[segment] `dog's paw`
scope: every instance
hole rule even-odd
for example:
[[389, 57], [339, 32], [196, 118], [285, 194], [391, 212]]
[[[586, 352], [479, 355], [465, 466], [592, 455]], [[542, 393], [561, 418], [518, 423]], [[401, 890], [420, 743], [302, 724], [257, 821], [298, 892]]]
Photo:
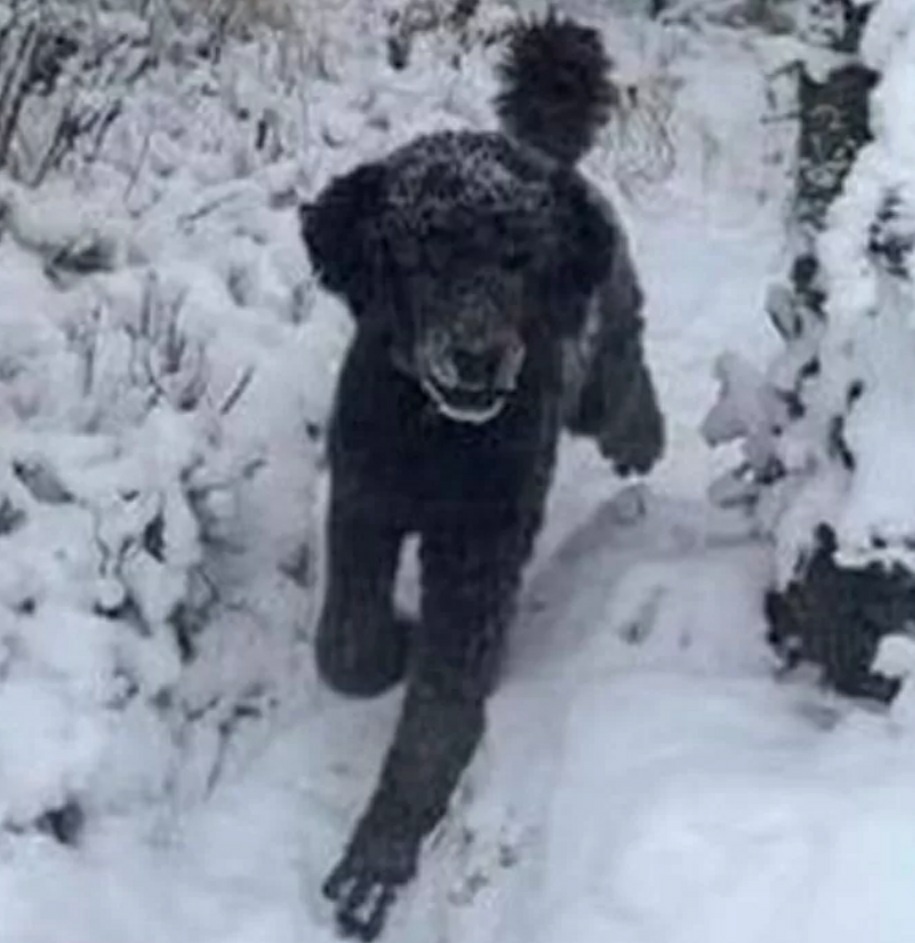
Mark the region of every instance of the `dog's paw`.
[[369, 942], [376, 939], [383, 929], [388, 912], [400, 888], [415, 876], [418, 853], [418, 843], [393, 836], [377, 830], [360, 827], [343, 857], [326, 880], [322, 889], [325, 896], [333, 902], [338, 929], [342, 936]]
[[665, 432], [664, 419], [652, 395], [645, 397], [616, 424], [602, 434], [599, 443], [601, 453], [613, 462], [614, 470], [621, 476], [626, 477], [633, 474], [643, 475], [649, 472], [662, 456], [665, 448]]

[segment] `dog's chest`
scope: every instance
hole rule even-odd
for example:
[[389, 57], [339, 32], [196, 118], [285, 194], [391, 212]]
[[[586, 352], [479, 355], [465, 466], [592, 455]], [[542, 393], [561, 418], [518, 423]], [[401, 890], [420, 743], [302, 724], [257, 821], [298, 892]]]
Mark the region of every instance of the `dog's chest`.
[[410, 510], [410, 516], [443, 513], [490, 513], [530, 499], [531, 491], [551, 470], [558, 432], [558, 398], [539, 375], [527, 375], [503, 414], [484, 424], [459, 422], [443, 417], [416, 381], [388, 367], [383, 359], [360, 358], [356, 349], [341, 378], [332, 440], [332, 464], [337, 472], [355, 476], [353, 487], [361, 480], [373, 494], [389, 496], [392, 511], [399, 506]]

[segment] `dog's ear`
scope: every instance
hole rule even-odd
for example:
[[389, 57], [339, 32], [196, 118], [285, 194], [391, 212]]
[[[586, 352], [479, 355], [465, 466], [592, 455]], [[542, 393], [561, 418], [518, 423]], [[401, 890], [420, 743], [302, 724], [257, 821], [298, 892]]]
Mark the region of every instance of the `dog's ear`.
[[617, 222], [611, 211], [600, 203], [577, 173], [560, 170], [554, 176], [555, 223], [553, 227], [554, 247], [550, 261], [548, 289], [557, 315], [564, 323], [567, 315], [571, 322], [560, 324], [564, 334], [578, 330], [579, 314], [597, 288], [610, 276], [621, 237]]
[[332, 180], [313, 204], [303, 204], [299, 210], [302, 236], [318, 278], [323, 287], [345, 298], [356, 316], [361, 315], [372, 303], [376, 291], [384, 279], [386, 256], [382, 222], [386, 190], [386, 170], [382, 164], [370, 162]]

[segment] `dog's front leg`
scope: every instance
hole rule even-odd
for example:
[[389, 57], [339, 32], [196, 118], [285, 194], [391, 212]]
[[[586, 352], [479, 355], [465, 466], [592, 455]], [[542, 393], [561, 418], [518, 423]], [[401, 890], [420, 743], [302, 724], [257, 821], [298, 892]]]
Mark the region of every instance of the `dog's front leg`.
[[325, 884], [325, 893], [336, 902], [338, 923], [343, 933], [369, 941], [378, 935], [398, 887], [414, 877], [422, 840], [444, 816], [456, 784], [471, 758], [484, 731], [484, 702], [494, 683], [522, 566], [530, 547], [529, 528], [476, 527], [465, 523], [426, 535], [423, 542], [423, 623], [411, 668], [402, 714], [376, 789], [342, 859]]

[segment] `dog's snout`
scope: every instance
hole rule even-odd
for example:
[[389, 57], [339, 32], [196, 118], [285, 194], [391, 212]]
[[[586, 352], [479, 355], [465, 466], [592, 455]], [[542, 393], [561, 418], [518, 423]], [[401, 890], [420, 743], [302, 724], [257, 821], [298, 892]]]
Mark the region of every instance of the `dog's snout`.
[[500, 346], [494, 346], [480, 350], [470, 350], [463, 348], [455, 349], [452, 353], [452, 361], [461, 384], [470, 388], [486, 388], [494, 386], [503, 360], [506, 354], [505, 350]]

